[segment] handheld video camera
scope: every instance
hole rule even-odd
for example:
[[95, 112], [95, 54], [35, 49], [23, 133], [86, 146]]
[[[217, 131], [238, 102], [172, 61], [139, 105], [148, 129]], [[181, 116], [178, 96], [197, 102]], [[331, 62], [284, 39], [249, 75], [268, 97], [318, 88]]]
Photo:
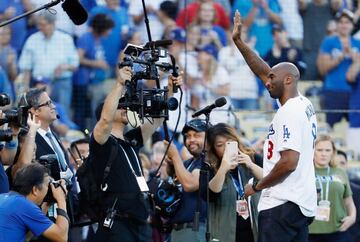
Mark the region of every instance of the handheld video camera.
[[[5, 117], [0, 119], [0, 126], [6, 123], [9, 123], [9, 125], [24, 128], [28, 127], [27, 126], [28, 113], [29, 107], [21, 106], [19, 106], [21, 107], [8, 109], [3, 111], [3, 113]], [[8, 142], [12, 140], [12, 133], [13, 133], [11, 129], [7, 129], [5, 130], [0, 130], [0, 141], [4, 141]], [[5, 93], [0, 93], [0, 106], [3, 107], [10, 104], [10, 97]]]
[[119, 63], [119, 69], [125, 66], [129, 66], [133, 68], [133, 73], [132, 80], [126, 81], [126, 93], [119, 101], [119, 108], [128, 108], [132, 111], [137, 112], [140, 120], [144, 118], [163, 118], [168, 119], [168, 110], [176, 110], [178, 106], [178, 100], [172, 97], [168, 98], [168, 88], [146, 88], [138, 87], [138, 80], [146, 79], [147, 80], [159, 80], [158, 68], [164, 71], [174, 70], [176, 69], [175, 65], [164, 62], [159, 62], [160, 58], [166, 58], [168, 55], [167, 50], [159, 47], [169, 45], [173, 42], [170, 40], [163, 40], [161, 41], [148, 42], [144, 47], [128, 44], [125, 49], [124, 52], [126, 56], [123, 62]]

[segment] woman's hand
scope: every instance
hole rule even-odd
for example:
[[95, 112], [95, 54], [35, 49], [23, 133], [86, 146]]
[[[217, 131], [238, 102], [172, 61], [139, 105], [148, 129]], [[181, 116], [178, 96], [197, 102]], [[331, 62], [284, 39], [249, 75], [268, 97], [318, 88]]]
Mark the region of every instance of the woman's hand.
[[345, 217], [341, 220], [342, 224], [339, 229], [339, 231], [343, 232], [348, 230], [355, 222], [355, 218], [354, 218], [351, 216], [347, 216]]

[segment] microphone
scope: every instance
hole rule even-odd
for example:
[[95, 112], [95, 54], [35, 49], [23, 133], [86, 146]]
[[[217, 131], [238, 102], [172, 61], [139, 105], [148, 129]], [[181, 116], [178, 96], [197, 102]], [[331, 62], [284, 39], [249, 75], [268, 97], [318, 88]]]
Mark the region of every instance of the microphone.
[[63, 10], [64, 10], [75, 25], [80, 25], [86, 22], [88, 17], [88, 15], [86, 11], [80, 3], [79, 0], [65, 0], [63, 4], [62, 5]]
[[56, 114], [56, 118], [59, 119], [60, 119], [60, 115], [58, 114]]
[[154, 48], [161, 47], [165, 47], [172, 44], [174, 42], [171, 40], [158, 40], [156, 41], [151, 41], [146, 43], [144, 47], [144, 49]]
[[209, 113], [215, 108], [224, 106], [227, 102], [226, 98], [225, 97], [221, 97], [217, 99], [216, 99], [214, 103], [203, 108], [194, 113], [192, 116], [194, 118], [201, 115], [202, 114], [207, 114]]

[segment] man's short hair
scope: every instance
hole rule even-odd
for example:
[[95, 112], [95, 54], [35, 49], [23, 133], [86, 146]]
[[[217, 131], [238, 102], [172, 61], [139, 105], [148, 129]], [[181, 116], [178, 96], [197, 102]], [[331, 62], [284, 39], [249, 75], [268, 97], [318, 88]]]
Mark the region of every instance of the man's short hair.
[[37, 107], [39, 104], [40, 106], [39, 99], [40, 97], [42, 93], [43, 93], [46, 91], [46, 87], [42, 87], [44, 88], [33, 88], [26, 92], [21, 95], [18, 106], [22, 106], [31, 108], [32, 107]]
[[49, 173], [46, 167], [38, 163], [32, 163], [22, 168], [16, 172], [13, 184], [13, 190], [21, 194], [26, 196], [26, 195], [30, 194], [34, 186], [35, 186], [40, 189], [41, 189], [42, 183], [43, 185], [45, 175]]
[[45, 19], [48, 23], [54, 25], [56, 20], [56, 15], [52, 13], [51, 13], [48, 11], [42, 11], [41, 14], [38, 15], [38, 19], [41, 18]]

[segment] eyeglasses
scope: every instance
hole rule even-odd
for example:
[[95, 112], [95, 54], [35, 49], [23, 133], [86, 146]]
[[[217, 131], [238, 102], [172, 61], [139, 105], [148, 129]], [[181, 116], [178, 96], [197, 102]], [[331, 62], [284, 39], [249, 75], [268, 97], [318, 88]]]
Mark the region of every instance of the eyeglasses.
[[35, 107], [38, 108], [46, 106], [50, 107], [55, 104], [53, 102], [52, 100], [47, 100], [49, 101], [44, 102], [46, 103], [40, 104], [37, 106]]

